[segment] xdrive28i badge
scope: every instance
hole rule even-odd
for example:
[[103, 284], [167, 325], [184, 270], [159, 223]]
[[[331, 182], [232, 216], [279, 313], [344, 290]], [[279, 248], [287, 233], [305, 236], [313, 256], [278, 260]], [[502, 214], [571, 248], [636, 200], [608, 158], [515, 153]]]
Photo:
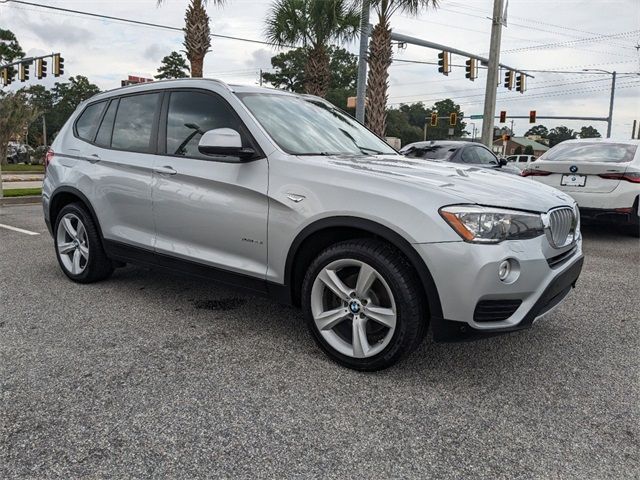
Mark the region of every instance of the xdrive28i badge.
[[578, 171], [578, 167], [575, 165], [571, 165], [569, 169], [571, 173], [576, 173]]

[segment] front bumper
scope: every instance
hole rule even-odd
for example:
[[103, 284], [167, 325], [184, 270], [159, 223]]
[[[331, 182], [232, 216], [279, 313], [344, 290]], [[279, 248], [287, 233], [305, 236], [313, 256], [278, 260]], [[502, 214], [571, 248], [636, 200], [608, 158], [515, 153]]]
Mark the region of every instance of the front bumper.
[[[580, 274], [583, 262], [581, 238], [572, 246], [557, 250], [550, 248], [545, 236], [534, 239], [522, 241], [509, 241], [496, 245], [482, 245], [459, 242], [415, 245], [433, 276], [442, 308], [442, 317], [430, 319], [435, 341], [449, 341], [466, 340], [494, 335], [530, 327], [535, 320], [557, 305], [571, 290]], [[506, 317], [494, 319], [477, 314], [479, 306], [486, 302], [509, 303], [517, 305]], [[510, 278], [506, 283], [498, 278], [498, 266], [507, 258], [519, 266], [519, 274], [516, 279]]]

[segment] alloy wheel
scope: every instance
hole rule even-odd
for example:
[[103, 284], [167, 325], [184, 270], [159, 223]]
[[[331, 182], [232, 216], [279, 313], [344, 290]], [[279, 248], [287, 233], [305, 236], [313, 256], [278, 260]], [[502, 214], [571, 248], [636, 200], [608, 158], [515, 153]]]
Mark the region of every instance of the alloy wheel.
[[390, 342], [396, 329], [397, 311], [394, 297], [388, 284], [381, 274], [369, 264], [355, 259], [339, 259], [330, 263], [320, 270], [313, 284], [311, 294], [311, 310], [316, 328], [330, 346], [341, 354], [355, 358], [364, 358], [371, 357], [381, 352]]
[[72, 213], [67, 213], [62, 218], [59, 223], [57, 231], [57, 250], [62, 263], [65, 269], [73, 275], [80, 275], [87, 267], [89, 259], [89, 246], [86, 228], [80, 218], [76, 215]]

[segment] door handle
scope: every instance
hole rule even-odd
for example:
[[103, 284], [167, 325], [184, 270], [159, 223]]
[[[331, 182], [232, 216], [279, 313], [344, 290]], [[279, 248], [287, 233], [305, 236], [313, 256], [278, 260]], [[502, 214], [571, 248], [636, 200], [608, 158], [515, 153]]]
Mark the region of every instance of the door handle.
[[173, 175], [177, 174], [177, 171], [170, 166], [162, 166], [160, 167], [156, 167], [152, 170], [156, 173], [163, 175]]
[[95, 163], [101, 160], [100, 156], [99, 155], [94, 153], [93, 155], [92, 153], [88, 159], [90, 163]]

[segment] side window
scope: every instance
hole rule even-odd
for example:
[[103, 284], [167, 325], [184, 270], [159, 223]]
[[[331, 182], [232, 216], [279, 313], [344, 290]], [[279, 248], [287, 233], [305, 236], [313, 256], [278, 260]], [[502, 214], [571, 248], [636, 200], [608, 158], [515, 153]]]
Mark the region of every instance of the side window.
[[151, 151], [150, 145], [151, 141], [154, 116], [158, 107], [159, 93], [150, 93], [124, 97], [120, 99], [114, 124], [111, 146], [112, 148], [145, 153]]
[[496, 158], [492, 153], [485, 149], [480, 147], [474, 147], [474, 150], [476, 150], [476, 154], [478, 159], [478, 163], [485, 165], [498, 165], [498, 162]]
[[98, 130], [95, 142], [97, 145], [108, 148], [111, 144], [111, 138], [113, 130], [113, 126], [117, 108], [118, 106], [118, 99], [114, 99], [110, 104], [104, 116], [101, 124]]
[[[194, 158], [211, 159], [211, 156], [201, 154], [198, 150], [199, 140], [206, 131], [219, 128], [231, 128], [242, 134], [241, 121], [224, 100], [216, 95], [203, 92], [189, 91], [177, 91], [171, 93], [169, 102], [167, 118], [166, 151], [168, 155], [182, 156]], [[243, 145], [246, 146], [246, 139], [243, 138]]]
[[462, 163], [471, 164], [476, 164], [480, 163], [478, 158], [476, 154], [476, 150], [478, 150], [474, 147], [468, 147], [463, 149], [461, 156]]
[[107, 102], [105, 101], [90, 105], [85, 109], [76, 121], [75, 127], [77, 135], [81, 138], [88, 141], [93, 141], [94, 136], [97, 128], [97, 124], [101, 116]]

